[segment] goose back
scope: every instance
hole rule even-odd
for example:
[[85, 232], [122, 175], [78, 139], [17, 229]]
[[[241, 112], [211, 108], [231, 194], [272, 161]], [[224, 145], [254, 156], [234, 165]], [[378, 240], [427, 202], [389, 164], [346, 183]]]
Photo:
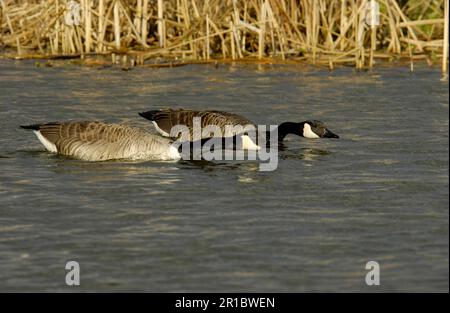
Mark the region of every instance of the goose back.
[[143, 117], [153, 122], [158, 132], [163, 136], [170, 137], [170, 133], [173, 127], [177, 125], [182, 125], [188, 127], [191, 138], [206, 138], [211, 136], [208, 134], [194, 134], [194, 123], [193, 125], [194, 118], [201, 118], [201, 123], [200, 125], [202, 129], [210, 125], [213, 125], [219, 127], [223, 136], [225, 137], [234, 135], [229, 127], [225, 127], [228, 125], [235, 126], [240, 125], [244, 127], [247, 125], [255, 125], [253, 122], [246, 118], [237, 114], [221, 111], [199, 111], [180, 109], [176, 110], [170, 109], [162, 109], [160, 110], [155, 110], [139, 113]]

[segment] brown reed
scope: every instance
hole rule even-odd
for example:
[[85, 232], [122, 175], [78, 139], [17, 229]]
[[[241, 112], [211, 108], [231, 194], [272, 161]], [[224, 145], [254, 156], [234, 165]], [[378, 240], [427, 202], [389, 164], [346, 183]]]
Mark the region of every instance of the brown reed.
[[404, 57], [413, 60], [424, 58], [431, 60], [442, 57], [442, 71], [447, 71], [448, 43], [448, 29], [443, 26], [448, 24], [448, 3], [443, 0], [377, 0], [381, 9], [380, 26], [368, 26], [364, 21], [366, 14], [365, 7], [370, 0], [73, 0], [81, 5], [80, 25], [67, 25], [65, 21], [69, 0], [0, 0], [0, 47], [5, 51], [15, 50], [10, 56], [24, 58], [31, 57], [60, 58], [77, 56], [114, 54], [119, 55], [129, 54], [133, 64], [143, 65], [144, 61], [156, 57], [163, 57], [170, 60], [181, 59], [185, 62], [212, 59], [271, 59], [275, 62], [287, 59], [304, 61], [333, 68], [337, 64], [353, 64], [358, 68], [373, 67], [378, 60], [393, 60]]

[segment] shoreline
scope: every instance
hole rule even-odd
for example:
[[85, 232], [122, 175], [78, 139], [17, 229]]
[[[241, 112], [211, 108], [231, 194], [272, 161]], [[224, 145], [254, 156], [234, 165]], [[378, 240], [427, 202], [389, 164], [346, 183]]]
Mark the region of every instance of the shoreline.
[[[32, 53], [21, 55], [17, 55], [17, 53], [0, 53], [0, 60], [9, 60], [24, 61], [29, 60], [38, 62], [41, 61], [47, 62], [36, 66], [47, 66], [51, 67], [51, 64], [69, 62], [73, 65], [92, 67], [110, 67], [114, 66], [128, 69], [136, 67], [151, 68], [171, 68], [189, 65], [197, 65], [202, 64], [215, 66], [233, 64], [276, 65], [302, 65], [314, 67], [320, 69], [334, 70], [335, 68], [350, 67], [363, 71], [373, 69], [367, 65], [360, 68], [355, 67], [354, 58], [341, 59], [340, 62], [330, 62], [330, 58], [317, 58], [315, 63], [311, 62], [306, 56], [300, 57], [292, 57], [283, 59], [275, 57], [268, 57], [260, 58], [254, 57], [238, 58], [234, 59], [230, 58], [226, 58], [194, 59], [185, 58], [183, 59], [168, 55], [164, 56], [162, 55], [147, 59], [143, 62], [138, 62], [140, 56], [143, 52], [127, 52], [129, 53], [106, 52], [98, 53], [55, 55]], [[382, 67], [410, 67], [411, 71], [414, 71], [414, 65], [419, 64], [425, 64], [431, 67], [439, 67], [442, 61], [442, 55], [431, 56], [427, 54], [417, 54], [412, 56], [406, 55], [390, 55], [386, 53], [379, 53], [374, 56], [374, 64], [373, 68]]]

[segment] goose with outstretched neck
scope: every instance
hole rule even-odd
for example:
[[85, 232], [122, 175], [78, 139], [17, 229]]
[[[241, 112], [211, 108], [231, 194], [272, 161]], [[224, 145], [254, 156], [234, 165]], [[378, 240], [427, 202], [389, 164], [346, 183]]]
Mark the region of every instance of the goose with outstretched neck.
[[[182, 109], [160, 109], [139, 113], [139, 115], [151, 121], [154, 125], [158, 133], [166, 137], [171, 137], [170, 133], [173, 127], [180, 125], [186, 126], [190, 132], [191, 138], [194, 138], [194, 118], [200, 118], [200, 127], [204, 128], [211, 125], [219, 127], [224, 137], [235, 136], [230, 132], [231, 128], [225, 126], [240, 126], [252, 125], [256, 128], [256, 124], [243, 116], [237, 114], [221, 111], [198, 111]], [[287, 135], [292, 134], [311, 139], [322, 138], [339, 138], [339, 136], [328, 129], [323, 122], [315, 120], [308, 120], [301, 122], [284, 122], [277, 126], [278, 135], [276, 140], [281, 143]], [[260, 149], [260, 146], [253, 141], [246, 133], [241, 134], [242, 144], [242, 148], [249, 150]], [[274, 141], [271, 131], [267, 131], [264, 140], [266, 145]], [[258, 138], [256, 142], [261, 143], [261, 139]], [[198, 136], [202, 137], [202, 133]]]
[[[118, 160], [122, 159], [129, 160], [180, 160], [185, 149], [189, 149], [189, 155], [184, 157], [191, 158], [198, 148], [202, 149], [204, 145], [209, 142], [209, 138], [202, 139], [197, 142], [193, 141], [186, 142], [182, 145], [169, 138], [165, 138], [159, 135], [149, 133], [142, 129], [122, 124], [116, 124], [106, 123], [99, 121], [69, 121], [65, 122], [55, 122], [20, 126], [21, 128], [33, 131], [39, 140], [49, 152], [69, 157], [87, 161], [97, 161]], [[232, 138], [220, 138], [223, 148], [228, 140], [234, 143], [237, 141], [237, 135]]]

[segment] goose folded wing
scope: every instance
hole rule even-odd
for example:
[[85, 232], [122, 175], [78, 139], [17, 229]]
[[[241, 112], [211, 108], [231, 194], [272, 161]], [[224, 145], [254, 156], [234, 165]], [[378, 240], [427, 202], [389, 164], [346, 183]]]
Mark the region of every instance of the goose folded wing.
[[119, 125], [115, 125], [98, 122], [67, 122], [65, 123], [50, 123], [39, 125], [38, 130], [43, 137], [56, 146], [58, 153], [63, 155], [70, 156], [86, 160], [103, 160], [125, 158], [131, 152], [128, 145], [129, 141], [128, 139], [132, 137], [132, 129]]

